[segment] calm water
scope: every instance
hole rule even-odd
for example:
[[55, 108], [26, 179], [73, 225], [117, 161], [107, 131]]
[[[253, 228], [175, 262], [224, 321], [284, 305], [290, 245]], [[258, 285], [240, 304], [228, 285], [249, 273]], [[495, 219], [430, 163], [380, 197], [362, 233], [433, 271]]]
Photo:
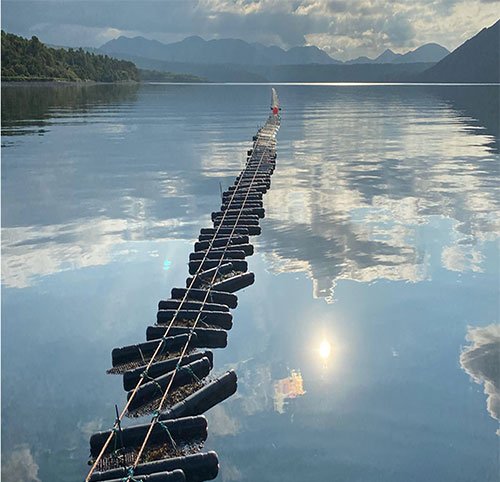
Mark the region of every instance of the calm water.
[[[277, 86], [282, 104], [282, 127], [278, 135], [278, 166], [265, 201], [267, 213], [250, 267], [256, 274], [256, 284], [240, 293], [228, 347], [215, 353], [215, 373], [234, 367], [240, 379], [237, 395], [209, 412], [209, 447], [220, 454], [222, 481], [498, 481], [500, 387], [499, 376], [499, 201], [498, 86]], [[4, 481], [82, 481], [87, 471], [88, 435], [112, 425], [115, 405], [125, 401], [120, 378], [106, 375], [112, 347], [145, 339], [145, 327], [155, 319], [157, 301], [184, 284], [192, 242], [218, 205], [220, 188], [229, 185], [242, 166], [252, 136], [268, 115], [270, 86], [148, 85], [2, 89], [2, 473]], [[325, 360], [318, 353], [323, 340], [331, 342], [331, 356]]]

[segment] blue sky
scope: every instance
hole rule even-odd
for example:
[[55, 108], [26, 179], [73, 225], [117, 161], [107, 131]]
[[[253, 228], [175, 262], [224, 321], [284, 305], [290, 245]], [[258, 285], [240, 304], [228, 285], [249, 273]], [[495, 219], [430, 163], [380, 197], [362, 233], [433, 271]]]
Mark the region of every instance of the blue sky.
[[499, 18], [500, 0], [425, 0], [421, 1], [401, 0], [155, 0], [101, 0], [97, 1], [79, 0], [8, 0], [2, 2], [2, 29], [25, 36], [37, 35], [44, 42], [61, 45], [98, 47], [107, 41], [120, 35], [133, 36], [140, 35], [165, 42], [177, 41], [191, 35], [199, 35], [206, 39], [232, 37], [286, 48], [298, 45], [317, 45], [336, 58], [344, 60], [362, 55], [375, 57], [389, 47], [397, 52], [404, 52], [429, 42], [436, 42], [452, 50], [484, 27], [492, 25]]

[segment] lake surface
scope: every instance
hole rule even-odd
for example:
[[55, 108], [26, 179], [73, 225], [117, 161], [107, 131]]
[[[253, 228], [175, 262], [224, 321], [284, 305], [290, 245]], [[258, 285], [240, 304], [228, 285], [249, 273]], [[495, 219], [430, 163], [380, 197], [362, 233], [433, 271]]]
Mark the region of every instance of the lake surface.
[[[235, 367], [239, 378], [238, 394], [209, 412], [208, 448], [219, 452], [221, 481], [498, 481], [500, 386], [498, 378], [499, 314], [499, 183], [498, 86], [404, 86], [278, 85], [283, 120], [278, 137], [278, 164], [265, 200], [266, 214], [250, 265], [257, 282], [240, 293], [227, 349], [215, 351], [215, 374]], [[184, 286], [192, 243], [219, 203], [221, 186], [225, 189], [241, 169], [255, 130], [267, 120], [271, 87], [264, 85], [144, 85], [118, 86], [2, 88], [2, 473], [4, 481], [82, 482], [87, 472], [88, 438], [93, 431], [112, 427], [115, 403], [122, 407], [125, 401], [120, 377], [105, 374], [113, 347], [145, 340], [145, 327], [155, 319], [157, 301], [168, 296], [172, 287]], [[331, 344], [331, 356], [322, 359], [319, 349], [324, 340]]]

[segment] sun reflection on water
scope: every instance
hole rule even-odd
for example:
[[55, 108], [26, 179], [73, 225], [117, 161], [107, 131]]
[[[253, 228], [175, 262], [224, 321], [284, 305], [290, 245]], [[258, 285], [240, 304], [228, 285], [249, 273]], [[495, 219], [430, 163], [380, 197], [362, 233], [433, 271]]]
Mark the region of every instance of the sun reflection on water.
[[327, 359], [330, 357], [331, 351], [331, 346], [329, 342], [325, 340], [323, 340], [320, 345], [319, 352], [321, 357], [326, 360]]

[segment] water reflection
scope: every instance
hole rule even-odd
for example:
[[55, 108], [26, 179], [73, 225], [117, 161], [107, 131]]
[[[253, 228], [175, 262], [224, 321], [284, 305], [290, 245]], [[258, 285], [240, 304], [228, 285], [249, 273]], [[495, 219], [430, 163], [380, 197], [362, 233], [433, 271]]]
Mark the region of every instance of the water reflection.
[[21, 481], [26, 482], [41, 482], [38, 476], [39, 468], [38, 464], [35, 461], [30, 449], [26, 444], [13, 449], [7, 458], [2, 461], [2, 479], [6, 482], [17, 482]]
[[[172, 86], [162, 97], [163, 107], [157, 110], [157, 90], [142, 90], [139, 98], [139, 86], [67, 86], [31, 88], [4, 88], [2, 98], [4, 147], [16, 144], [16, 149], [4, 149], [2, 163], [3, 285], [24, 289], [39, 277], [83, 267], [104, 265], [128, 251], [130, 242], [193, 237], [203, 218], [209, 218], [205, 205], [216, 205], [219, 194], [219, 178], [206, 179], [214, 174], [209, 165], [204, 169], [199, 168], [200, 164], [223, 144], [213, 140], [213, 133], [205, 130], [197, 137], [199, 144], [192, 141], [192, 117], [180, 107], [189, 94]], [[41, 125], [46, 139], [37, 140], [28, 134], [38, 131]], [[199, 126], [205, 125], [206, 119], [199, 119]], [[137, 101], [141, 106], [140, 112], [135, 109]], [[239, 169], [232, 162], [229, 169]]]
[[319, 348], [319, 352], [320, 356], [324, 359], [328, 359], [330, 355], [331, 351], [331, 346], [329, 342], [327, 341], [322, 341]]
[[[491, 135], [498, 126], [498, 114], [493, 107], [499, 91], [494, 87], [432, 87], [347, 88], [282, 87], [282, 96], [288, 115], [280, 136], [280, 164], [266, 201], [267, 215], [263, 246], [273, 272], [308, 271], [314, 282], [314, 296], [332, 300], [334, 287], [340, 278], [366, 282], [382, 279], [418, 282], [428, 278], [428, 254], [421, 230], [435, 215], [454, 219], [455, 239], [441, 251], [442, 263], [445, 269], [481, 271], [485, 243], [497, 237], [499, 227], [498, 156], [492, 147], [499, 140]], [[27, 144], [22, 160], [10, 157], [9, 150], [4, 151], [3, 173], [3, 215], [4, 285], [24, 288], [36, 277], [74, 268], [108, 263], [128, 240], [193, 238], [200, 220], [208, 217], [207, 205], [216, 206], [220, 183], [241, 168], [233, 153], [244, 152], [247, 146], [234, 132], [218, 130], [217, 112], [231, 112], [224, 87], [91, 86], [87, 87], [3, 89], [4, 139], [7, 144], [17, 135], [29, 133], [41, 126], [57, 139], [57, 146], [45, 145], [42, 153], [35, 142]], [[191, 102], [198, 94], [214, 113], [214, 121], [191, 117], [198, 104]], [[250, 100], [263, 87], [248, 87]], [[255, 106], [247, 115], [259, 119]], [[65, 139], [58, 134], [64, 127]]]
[[31, 133], [43, 133], [47, 131], [43, 127], [59, 118], [70, 117], [76, 113], [81, 116], [95, 111], [95, 109], [108, 107], [116, 103], [132, 103], [136, 101], [139, 86], [132, 84], [117, 84], [113, 85], [65, 85], [57, 87], [51, 86], [30, 87], [2, 86], [2, 97], [1, 101], [2, 117], [2, 135], [25, 135]]
[[[403, 90], [351, 92], [341, 95], [326, 90], [304, 108], [306, 112], [302, 118], [293, 118], [294, 124], [286, 132], [290, 146], [284, 154], [280, 149], [281, 163], [267, 201], [268, 229], [263, 247], [274, 272], [307, 271], [314, 281], [314, 296], [332, 300], [335, 284], [340, 278], [366, 282], [382, 279], [418, 282], [428, 277], [428, 247], [422, 229], [431, 223], [434, 216], [454, 219], [455, 240], [442, 251], [443, 267], [454, 270], [482, 270], [483, 248], [487, 242], [498, 238], [500, 230], [499, 203], [499, 170], [498, 153], [491, 146], [499, 140], [491, 135], [496, 126], [493, 106], [498, 105], [498, 91], [494, 88], [479, 88], [473, 95], [490, 100], [475, 103], [473, 112], [478, 121], [466, 117], [472, 96], [468, 87], [454, 87], [449, 90], [451, 100], [447, 98], [448, 89], [434, 87], [429, 89]], [[486, 119], [487, 129], [468, 129], [482, 119]], [[335, 120], [325, 122], [326, 114], [335, 111]], [[288, 102], [294, 107], [296, 99], [292, 97]], [[473, 135], [464, 137], [464, 128]], [[292, 109], [292, 117], [301, 107]], [[294, 159], [286, 159], [289, 151]]]
[[291, 370], [290, 375], [285, 378], [274, 381], [274, 410], [282, 414], [285, 412], [285, 405], [287, 400], [294, 399], [306, 393], [303, 388], [303, 382], [301, 374], [299, 370]]
[[[500, 421], [500, 325], [496, 324], [492, 324], [485, 327], [469, 327], [467, 332], [466, 339], [470, 344], [463, 351], [460, 356], [460, 365], [476, 384], [484, 385], [484, 392], [487, 396], [487, 409], [492, 418]], [[496, 434], [500, 436], [500, 427]]]
[[467, 86], [427, 86], [426, 90], [447, 103], [466, 123], [466, 128], [469, 133], [488, 136], [489, 139], [486, 145], [497, 153], [499, 152], [500, 140], [500, 123], [499, 100], [499, 91], [498, 86], [480, 87], [481, 94], [478, 96], [478, 90]]
[[[471, 319], [494, 319], [492, 286], [498, 281], [493, 244], [498, 238], [498, 152], [492, 143], [493, 125], [442, 89], [362, 87], [358, 88], [282, 86], [283, 124], [279, 134], [279, 165], [265, 202], [267, 213], [256, 253], [250, 261], [258, 281], [241, 295], [228, 347], [216, 354], [216, 370], [237, 369], [239, 390], [232, 399], [209, 413], [211, 442], [221, 456], [222, 480], [259, 480], [267, 468], [270, 480], [328, 480], [333, 472], [342, 480], [457, 480], [457, 467], [473, 452], [477, 459], [462, 471], [464, 480], [495, 480], [498, 456], [490, 450], [491, 419], [479, 410], [484, 400], [459, 408], [455, 402], [467, 398], [467, 388], [456, 362], [464, 324]], [[114, 403], [124, 402], [120, 381], [105, 376], [111, 348], [144, 338], [144, 327], [154, 319], [156, 301], [186, 279], [186, 262], [193, 239], [219, 201], [219, 182], [227, 186], [240, 168], [253, 131], [267, 113], [268, 86], [206, 86], [143, 86], [128, 96], [100, 100], [98, 85], [79, 100], [26, 111], [27, 120], [12, 118], [4, 133], [2, 168], [3, 273], [2, 326], [4, 468], [20, 480], [23, 476], [55, 481], [82, 481], [89, 433], [114, 422]], [[303, 276], [272, 276], [271, 272], [310, 272], [317, 297], [332, 298], [331, 287], [336, 287], [334, 305], [310, 299], [310, 282]], [[16, 94], [34, 104], [46, 102], [40, 91]], [[326, 363], [318, 352], [323, 339], [331, 343], [333, 351]], [[410, 474], [416, 457], [429, 465]], [[15, 135], [32, 133], [40, 120], [44, 135]], [[474, 87], [477, 99], [490, 95], [479, 87]], [[276, 404], [287, 416], [276, 414]], [[29, 467], [19, 468], [20, 457]]]

